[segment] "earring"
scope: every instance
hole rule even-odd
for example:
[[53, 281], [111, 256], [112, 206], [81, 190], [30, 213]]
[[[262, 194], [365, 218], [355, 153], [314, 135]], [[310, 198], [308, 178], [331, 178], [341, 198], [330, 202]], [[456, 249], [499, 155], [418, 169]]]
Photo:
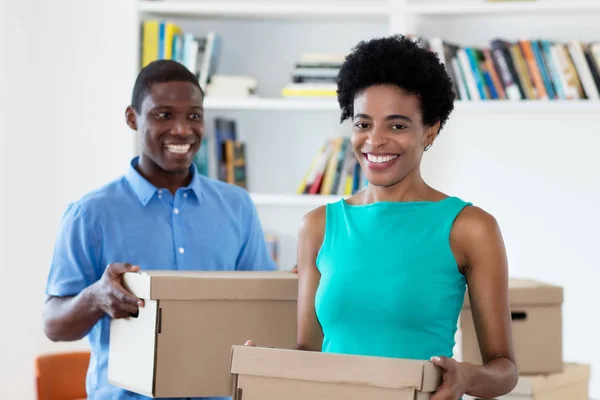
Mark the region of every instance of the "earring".
[[431, 145], [432, 144], [428, 144], [425, 148], [424, 151], [428, 151], [430, 149]]

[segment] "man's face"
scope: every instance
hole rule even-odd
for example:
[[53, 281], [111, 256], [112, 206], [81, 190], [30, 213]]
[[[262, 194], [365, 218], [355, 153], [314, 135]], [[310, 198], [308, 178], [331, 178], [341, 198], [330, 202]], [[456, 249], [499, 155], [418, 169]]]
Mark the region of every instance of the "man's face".
[[194, 156], [199, 150], [204, 132], [204, 118], [202, 93], [198, 87], [189, 82], [180, 82], [176, 81], [156, 84], [151, 87], [141, 106], [140, 113], [135, 115], [135, 124], [141, 139], [141, 155], [163, 170], [171, 173], [186, 172], [191, 166]]

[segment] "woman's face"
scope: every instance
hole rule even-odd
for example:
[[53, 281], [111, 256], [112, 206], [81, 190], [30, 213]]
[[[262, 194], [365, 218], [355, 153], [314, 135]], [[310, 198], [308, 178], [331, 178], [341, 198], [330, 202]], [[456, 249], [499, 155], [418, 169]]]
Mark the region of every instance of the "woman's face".
[[419, 99], [415, 96], [394, 85], [375, 85], [367, 88], [355, 97], [354, 106], [352, 143], [355, 154], [370, 184], [387, 187], [395, 185], [406, 177], [411, 171], [418, 170], [424, 149], [428, 145], [432, 143], [437, 133], [438, 124], [432, 127], [423, 126]]

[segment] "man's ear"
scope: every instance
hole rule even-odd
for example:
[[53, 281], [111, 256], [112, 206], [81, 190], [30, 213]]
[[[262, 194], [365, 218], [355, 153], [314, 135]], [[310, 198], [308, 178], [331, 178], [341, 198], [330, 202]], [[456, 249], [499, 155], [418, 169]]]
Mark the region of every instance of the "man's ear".
[[135, 110], [134, 110], [132, 106], [128, 106], [125, 113], [126, 118], [126, 122], [127, 124], [132, 130], [137, 131], [137, 114]]

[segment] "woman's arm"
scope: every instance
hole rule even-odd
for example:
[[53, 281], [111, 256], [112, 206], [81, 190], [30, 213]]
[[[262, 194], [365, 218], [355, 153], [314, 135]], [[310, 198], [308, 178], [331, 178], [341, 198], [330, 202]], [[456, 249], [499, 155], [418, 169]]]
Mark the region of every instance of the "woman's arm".
[[322, 330], [317, 318], [315, 310], [315, 298], [320, 278], [320, 274], [316, 266], [316, 258], [323, 242], [325, 226], [325, 207], [323, 206], [308, 213], [302, 220], [299, 227], [297, 258], [298, 282], [297, 327], [297, 350], [321, 351], [323, 336]]
[[504, 242], [496, 220], [489, 214], [477, 207], [468, 207], [457, 217], [451, 233], [451, 246], [466, 278], [474, 323], [483, 362], [482, 366], [458, 362], [462, 375], [464, 393], [478, 398], [494, 398], [510, 392], [517, 383], [518, 375], [512, 342], [511, 316], [508, 295], [508, 266]]

